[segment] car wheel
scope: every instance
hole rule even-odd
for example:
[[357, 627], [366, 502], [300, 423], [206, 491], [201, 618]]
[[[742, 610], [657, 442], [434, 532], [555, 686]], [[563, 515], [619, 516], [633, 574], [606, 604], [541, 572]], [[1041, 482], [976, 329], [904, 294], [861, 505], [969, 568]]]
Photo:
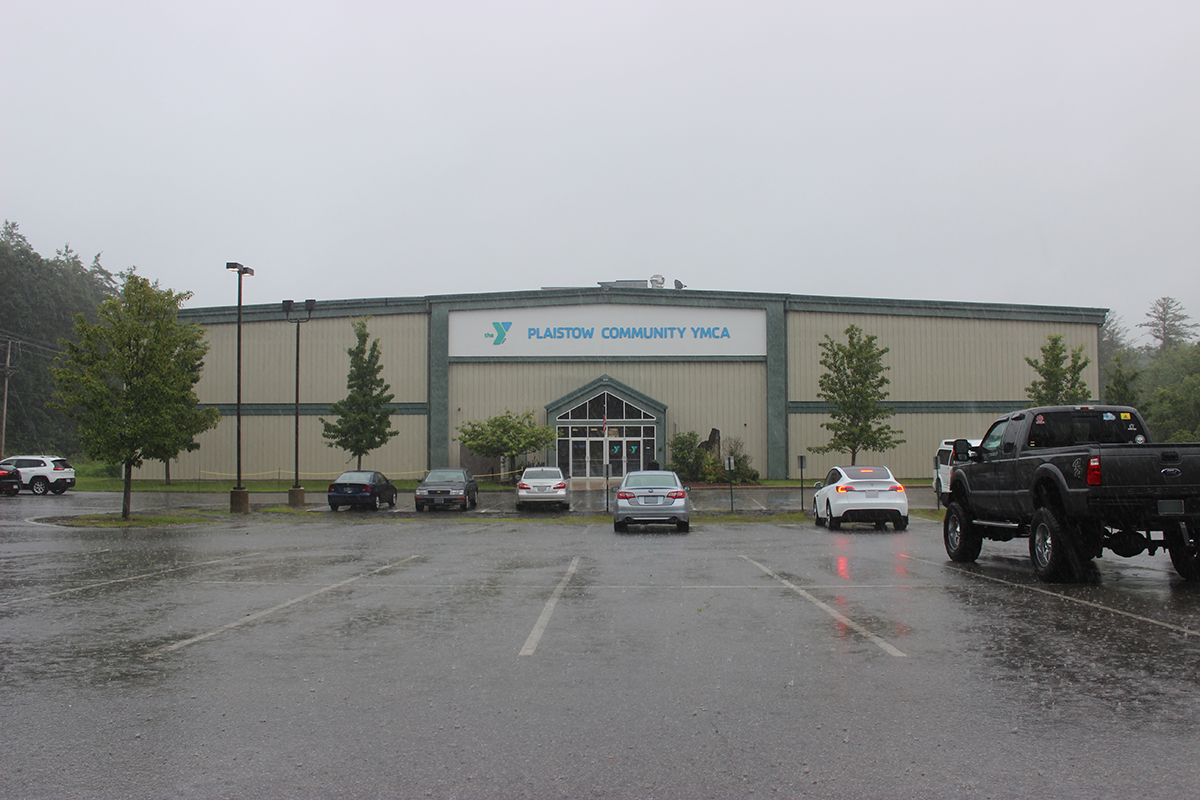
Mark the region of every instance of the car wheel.
[[477, 493], [471, 493], [470, 502], [470, 506], [472, 509], [476, 508], [478, 504]]
[[521, 501], [517, 501], [515, 507], [517, 511], [521, 511], [523, 508], [523, 504]]
[[826, 523], [824, 518], [820, 517], [818, 505], [816, 498], [814, 497], [812, 513], [816, 527], [824, 527]]
[[65, 485], [55, 485], [50, 488], [51, 493], [57, 495], [61, 495], [66, 492], [68, 487], [64, 484]]
[[677, 532], [684, 533], [688, 533], [690, 529], [690, 523], [687, 521], [682, 521], [676, 523]]
[[415, 510], [419, 513], [425, 511], [425, 506], [419, 502], [415, 502]]
[[45, 495], [49, 490], [49, 482], [43, 477], [38, 476], [31, 481], [30, 488], [31, 492], [35, 495]]
[[885, 531], [887, 522], [883, 520], [878, 520], [874, 522], [874, 529], [877, 531]]
[[13, 496], [17, 496], [19, 492], [19, 488], [14, 487], [4, 490], [4, 494], [11, 497]]
[[831, 506], [827, 501], [826, 508], [826, 512], [828, 528], [832, 531], [840, 530], [841, 525], [841, 521], [840, 517], [834, 517], [831, 512]]
[[339, 510], [340, 506], [336, 503], [330, 502], [329, 504], [331, 511], [335, 512]]
[[982, 548], [982, 537], [975, 530], [970, 518], [959, 502], [951, 502], [947, 508], [943, 523], [944, 545], [950, 560], [961, 563], [976, 561]]
[[909, 516], [904, 516], [893, 521], [893, 526], [896, 531], [904, 531], [907, 529], [909, 522]]
[[613, 526], [615, 532], [622, 533], [628, 531], [628, 523], [614, 520]]
[[388, 500], [388, 504], [389, 508], [394, 508], [397, 504], [397, 497], [396, 493], [393, 493]]
[[1069, 580], [1073, 577], [1073, 567], [1070, 535], [1052, 509], [1043, 507], [1035, 512], [1030, 523], [1030, 539], [1029, 543], [1030, 557], [1035, 572], [1040, 579], [1050, 582]]
[[380, 499], [378, 495], [372, 495], [368, 503], [369, 508], [374, 511], [378, 511], [380, 506]]
[[1173, 564], [1178, 574], [1188, 582], [1200, 581], [1200, 546], [1194, 541], [1189, 541], [1176, 526], [1175, 530], [1165, 531], [1166, 545]]

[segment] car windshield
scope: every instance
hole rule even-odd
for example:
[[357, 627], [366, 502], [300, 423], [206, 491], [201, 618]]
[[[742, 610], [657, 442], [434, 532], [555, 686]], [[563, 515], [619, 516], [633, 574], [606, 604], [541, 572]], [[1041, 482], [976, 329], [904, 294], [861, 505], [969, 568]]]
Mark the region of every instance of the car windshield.
[[626, 478], [625, 485], [630, 488], [671, 488], [676, 487], [678, 483], [673, 473], [653, 473], [649, 474], [639, 474], [631, 475]]
[[372, 472], [349, 471], [344, 473], [337, 479], [336, 483], [370, 483], [372, 479]]
[[892, 480], [891, 472], [885, 467], [871, 466], [858, 467], [860, 466], [842, 467], [849, 480], [883, 480], [888, 481]]
[[463, 473], [457, 470], [436, 470], [429, 473], [424, 480], [427, 482], [461, 482], [465, 480]]
[[539, 469], [528, 469], [523, 473], [523, 478], [527, 480], [553, 480], [562, 478], [561, 472], [556, 468], [541, 468]]

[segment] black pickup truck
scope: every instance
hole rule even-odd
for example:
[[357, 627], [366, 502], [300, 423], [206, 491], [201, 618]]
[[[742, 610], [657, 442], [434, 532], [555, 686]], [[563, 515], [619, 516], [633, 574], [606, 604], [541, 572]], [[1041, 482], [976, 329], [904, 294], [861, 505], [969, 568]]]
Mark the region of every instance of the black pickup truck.
[[1038, 576], [1046, 581], [1078, 580], [1085, 565], [1108, 549], [1125, 558], [1166, 548], [1179, 575], [1190, 582], [1200, 580], [1200, 444], [1153, 444], [1141, 415], [1131, 407], [1099, 405], [1032, 408], [1011, 413], [993, 423], [979, 445], [973, 446], [965, 439], [955, 440], [950, 487], [941, 498], [947, 509], [943, 529], [946, 550], [952, 561], [969, 562], [978, 558], [984, 539], [1005, 541], [1028, 536], [1031, 561]]

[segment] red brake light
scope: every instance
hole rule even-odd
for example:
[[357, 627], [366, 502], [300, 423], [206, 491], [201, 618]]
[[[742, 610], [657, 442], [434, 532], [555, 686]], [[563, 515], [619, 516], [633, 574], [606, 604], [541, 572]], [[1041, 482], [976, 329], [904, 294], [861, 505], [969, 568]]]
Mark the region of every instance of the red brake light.
[[566, 483], [562, 481], [560, 481], [552, 488], [557, 489], [565, 489], [566, 487]]
[[334, 484], [330, 484], [326, 492], [330, 492], [334, 491], [335, 486]]
[[667, 496], [673, 499], [681, 499], [686, 496], [685, 492], [681, 490], [674, 490], [669, 492]]
[[902, 485], [897, 484], [890, 487], [888, 491], [904, 492], [905, 490]]
[[1100, 457], [1091, 457], [1088, 462], [1086, 474], [1086, 483], [1090, 486], [1097, 486], [1102, 485]]
[[846, 485], [840, 485], [836, 488], [837, 493], [847, 493], [855, 491], [854, 487]]
[[520, 482], [518, 485], [518, 489], [527, 490], [531, 489], [530, 485], [524, 482]]
[[617, 499], [634, 499], [635, 495], [632, 491], [622, 490], [617, 493]]

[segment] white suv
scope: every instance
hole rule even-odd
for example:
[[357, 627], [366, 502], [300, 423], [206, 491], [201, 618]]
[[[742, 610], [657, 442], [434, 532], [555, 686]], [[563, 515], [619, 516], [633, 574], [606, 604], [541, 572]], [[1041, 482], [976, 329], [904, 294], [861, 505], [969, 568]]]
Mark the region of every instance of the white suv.
[[76, 486], [75, 471], [69, 462], [57, 456], [39, 455], [28, 455], [5, 458], [0, 465], [16, 468], [20, 472], [21, 488], [27, 489], [36, 495], [44, 495], [48, 493], [62, 494], [69, 488]]

